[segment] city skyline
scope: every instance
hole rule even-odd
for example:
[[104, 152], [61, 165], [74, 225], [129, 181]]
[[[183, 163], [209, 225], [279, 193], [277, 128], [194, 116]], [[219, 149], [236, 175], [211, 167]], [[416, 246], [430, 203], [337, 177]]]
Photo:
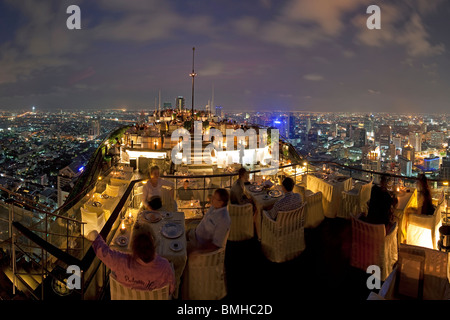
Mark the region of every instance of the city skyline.
[[[0, 109], [25, 109], [34, 106], [39, 110], [124, 108], [151, 111], [158, 102], [158, 94], [161, 89], [161, 103], [170, 102], [174, 107], [177, 96], [185, 96], [186, 107], [190, 109], [192, 47], [196, 46], [196, 108], [204, 110], [214, 88], [214, 104], [223, 106], [225, 111], [258, 110], [341, 112], [443, 113], [448, 110], [450, 76], [442, 71], [449, 68], [447, 27], [450, 5], [444, 1], [398, 1], [391, 3], [349, 0], [331, 1], [288, 0], [282, 1], [261, 0], [248, 3], [221, 1], [138, 1], [103, 0], [92, 3], [85, 1], [4, 1], [0, 2]], [[377, 4], [381, 10], [381, 30], [367, 30], [367, 6]], [[81, 7], [81, 30], [67, 30], [66, 21], [70, 15], [65, 12], [70, 4]]]

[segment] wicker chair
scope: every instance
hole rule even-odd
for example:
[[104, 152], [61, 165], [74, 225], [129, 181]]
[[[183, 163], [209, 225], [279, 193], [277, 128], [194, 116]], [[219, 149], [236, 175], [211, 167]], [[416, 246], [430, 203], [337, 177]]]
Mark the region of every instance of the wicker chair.
[[253, 214], [253, 205], [249, 203], [242, 205], [229, 204], [228, 210], [230, 215], [231, 221], [230, 231], [228, 239], [230, 241], [241, 241], [245, 240], [252, 239], [254, 235]]
[[152, 290], [139, 290], [128, 288], [119, 283], [110, 273], [110, 290], [111, 300], [170, 300], [169, 285], [164, 286], [163, 288]]
[[271, 218], [265, 210], [263, 211], [261, 235], [261, 244], [263, 253], [270, 261], [279, 263], [294, 259], [302, 253], [305, 248], [304, 230], [306, 201], [297, 209], [289, 211], [279, 211], [275, 221]]
[[89, 211], [82, 207], [80, 209], [81, 212], [82, 222], [86, 223], [83, 228], [84, 228], [83, 232], [86, 237], [90, 232], [95, 230], [99, 232], [100, 232], [103, 227], [105, 223], [105, 216], [103, 210], [101, 213], [93, 211]]
[[357, 217], [359, 214], [364, 213], [366, 214], [368, 210], [368, 203], [370, 199], [373, 182], [371, 180], [369, 183], [363, 184], [357, 184], [353, 189], [346, 191], [342, 192], [343, 201], [342, 202], [343, 210], [341, 210], [339, 217], [347, 219], [351, 217]]
[[196, 253], [194, 252], [189, 255], [187, 264], [184, 271], [182, 289], [182, 299], [187, 300], [219, 300], [225, 297], [227, 293], [225, 269], [224, 265], [225, 255], [225, 246], [215, 251], [206, 253]]
[[319, 192], [314, 193], [306, 192], [305, 201], [306, 199], [305, 220], [305, 228], [316, 228], [325, 218], [323, 209], [322, 198], [322, 192]]
[[438, 249], [437, 241], [439, 240], [439, 229], [442, 224], [441, 209], [444, 200], [443, 196], [439, 201], [437, 205], [433, 215], [422, 215], [424, 214], [410, 212], [406, 218], [406, 244], [407, 244], [434, 249]]
[[[423, 300], [450, 300], [450, 284], [448, 278], [448, 253], [436, 250], [420, 247], [401, 244], [399, 248], [399, 257], [402, 257], [406, 254], [411, 255], [419, 255], [425, 258], [423, 266], [423, 281], [422, 292], [418, 292]], [[383, 284], [378, 294], [381, 299], [390, 300], [404, 299], [404, 297], [398, 295], [395, 286], [398, 273], [398, 266], [391, 273]]]
[[352, 240], [350, 264], [353, 267], [366, 271], [370, 265], [376, 265], [380, 267], [381, 271], [381, 281], [384, 281], [393, 270], [393, 266], [398, 259], [397, 228], [397, 223], [395, 223], [387, 235], [385, 227], [383, 224], [371, 224], [351, 217], [352, 227]]
[[119, 195], [120, 187], [121, 186], [115, 186], [108, 184], [106, 186], [105, 192], [108, 196], [113, 197], [117, 197]]

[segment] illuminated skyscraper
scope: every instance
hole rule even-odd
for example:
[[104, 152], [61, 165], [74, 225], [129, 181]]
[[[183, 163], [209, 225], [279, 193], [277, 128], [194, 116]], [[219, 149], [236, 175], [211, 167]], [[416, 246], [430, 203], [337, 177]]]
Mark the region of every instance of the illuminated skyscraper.
[[176, 108], [180, 111], [182, 111], [185, 107], [185, 101], [184, 97], [180, 96], [176, 99]]
[[421, 152], [422, 150], [421, 146], [422, 144], [422, 133], [418, 132], [410, 132], [409, 135], [409, 144], [414, 148], [415, 152]]

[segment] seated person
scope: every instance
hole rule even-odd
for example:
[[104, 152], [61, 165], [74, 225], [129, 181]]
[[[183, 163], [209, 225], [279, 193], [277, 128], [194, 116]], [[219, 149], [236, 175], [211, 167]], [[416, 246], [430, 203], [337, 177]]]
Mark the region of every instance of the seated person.
[[160, 172], [158, 166], [153, 166], [150, 170], [150, 176], [148, 182], [144, 185], [143, 190], [143, 204], [146, 209], [148, 209], [148, 203], [151, 198], [156, 195], [157, 196], [162, 197], [162, 187], [165, 186], [171, 188], [171, 194], [173, 199], [173, 190], [174, 186], [171, 182], [164, 180], [160, 178]]
[[124, 286], [132, 289], [141, 290], [154, 290], [169, 285], [169, 292], [171, 296], [175, 289], [175, 281], [174, 272], [168, 260], [160, 256], [156, 253], [154, 237], [150, 232], [140, 233], [134, 233], [131, 240], [131, 254], [113, 250], [107, 245], [100, 234], [96, 231], [92, 231], [89, 235], [89, 239], [94, 239], [92, 246], [97, 256], [111, 271], [115, 275], [115, 279]]
[[288, 177], [283, 180], [282, 185], [282, 189], [285, 195], [275, 203], [276, 204], [269, 206], [263, 208], [268, 211], [268, 215], [275, 221], [279, 211], [288, 211], [293, 210], [299, 208], [302, 204], [302, 199], [300, 194], [292, 192], [294, 187], [295, 183], [293, 179]]
[[251, 201], [245, 194], [245, 186], [244, 188], [245, 183], [249, 181], [249, 174], [246, 169], [242, 167], [242, 168], [239, 169], [238, 174], [239, 176], [232, 186], [230, 192], [230, 202], [231, 204], [242, 205], [251, 202]]
[[191, 229], [186, 233], [187, 241], [187, 248], [188, 254], [193, 251], [204, 252], [214, 251], [225, 246], [226, 245], [227, 237], [231, 224], [231, 219], [227, 207], [229, 199], [229, 195], [227, 190], [219, 187], [213, 194], [211, 200], [211, 206], [195, 229]]
[[393, 221], [395, 208], [399, 200], [389, 192], [387, 188], [388, 177], [384, 175], [381, 178], [379, 186], [375, 184], [372, 187], [371, 191], [371, 195], [368, 207], [368, 213], [366, 217], [361, 217], [361, 220], [374, 224], [384, 224], [387, 232], [389, 231], [391, 226], [393, 225]]
[[183, 184], [183, 187], [180, 187], [178, 190], [178, 196], [180, 200], [189, 201], [187, 200], [192, 200], [194, 199], [194, 195], [192, 190], [189, 187], [189, 181], [187, 180], [185, 180]]
[[157, 196], [153, 196], [148, 202], [148, 206], [145, 208], [148, 210], [159, 210], [162, 206], [162, 201], [161, 197]]

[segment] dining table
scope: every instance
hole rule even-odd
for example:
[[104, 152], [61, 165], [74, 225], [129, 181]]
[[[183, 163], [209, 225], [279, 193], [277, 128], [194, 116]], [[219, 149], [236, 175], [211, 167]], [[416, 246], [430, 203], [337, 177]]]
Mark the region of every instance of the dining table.
[[406, 238], [406, 222], [407, 224], [406, 214], [409, 208], [413, 208], [417, 207], [417, 188], [405, 188], [400, 191], [394, 193], [398, 200], [397, 206], [394, 211], [394, 218], [398, 225], [398, 244], [402, 243]]
[[[254, 204], [256, 208], [254, 219], [255, 230], [258, 240], [262, 240], [261, 239], [262, 213], [265, 207], [271, 206], [273, 205], [284, 196], [281, 186], [275, 184], [268, 188], [264, 188], [264, 184], [254, 183], [245, 185], [245, 193], [252, 199]], [[272, 191], [278, 190], [277, 195], [272, 196], [268, 194]]]
[[203, 216], [202, 207], [200, 201], [201, 200], [177, 200], [177, 207], [178, 211], [180, 211], [184, 212], [185, 218], [186, 220], [195, 219], [201, 219]]
[[[129, 208], [114, 236], [111, 243], [111, 248], [123, 252], [131, 253], [130, 242], [131, 238], [139, 233], [151, 232], [154, 235], [157, 254], [165, 258], [173, 265], [175, 277], [176, 285], [173, 297], [177, 298], [182, 275], [187, 261], [186, 241], [185, 232], [185, 218], [183, 212], [155, 211], [150, 211], [139, 209]], [[122, 230], [122, 222], [123, 222], [126, 229]]]
[[345, 176], [321, 174], [315, 173], [317, 174], [308, 174], [306, 179], [306, 183], [307, 189], [311, 190], [314, 193], [318, 192], [322, 192], [322, 201], [324, 212], [325, 217], [331, 218], [335, 218], [340, 214], [343, 209], [341, 203], [342, 205], [342, 191], [349, 191], [352, 187], [352, 178]]

